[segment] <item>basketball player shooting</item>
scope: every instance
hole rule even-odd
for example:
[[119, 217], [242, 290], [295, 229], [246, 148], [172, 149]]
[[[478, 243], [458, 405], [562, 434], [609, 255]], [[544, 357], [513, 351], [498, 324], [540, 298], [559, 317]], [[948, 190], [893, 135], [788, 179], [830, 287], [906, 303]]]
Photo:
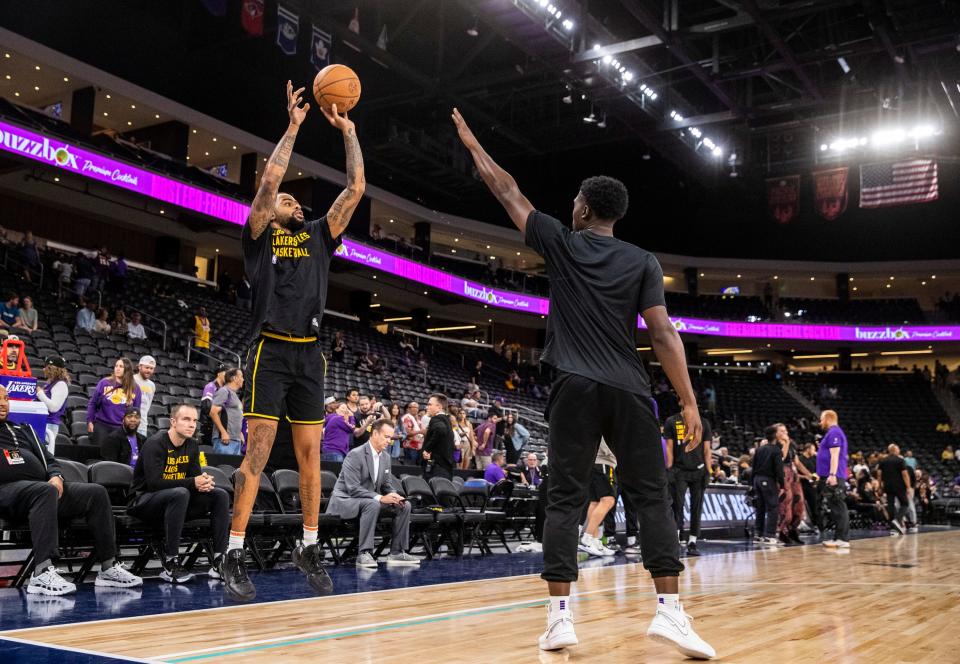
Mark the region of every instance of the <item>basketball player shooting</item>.
[[543, 540], [544, 566], [542, 578], [548, 582], [550, 598], [546, 630], [538, 641], [541, 650], [555, 650], [578, 644], [569, 600], [570, 584], [578, 579], [577, 552], [578, 526], [601, 436], [618, 459], [622, 493], [638, 509], [642, 559], [656, 586], [657, 606], [646, 636], [676, 646], [686, 656], [707, 659], [715, 657], [715, 651], [695, 633], [679, 600], [678, 577], [683, 568], [669, 497], [657, 417], [648, 379], [636, 351], [635, 336], [638, 312], [644, 317], [655, 353], [682, 401], [688, 451], [701, 444], [702, 426], [687, 368], [682, 343], [666, 312], [662, 270], [654, 255], [613, 237], [613, 225], [626, 214], [629, 193], [620, 181], [604, 176], [586, 178], [573, 202], [572, 229], [534, 208], [511, 175], [495, 163], [480, 144], [456, 108], [451, 116], [463, 143], [470, 152], [481, 177], [525, 237], [525, 242], [545, 259], [551, 287], [546, 344], [542, 360], [555, 369], [556, 377], [546, 411], [550, 427], [548, 458], [550, 475]]
[[257, 593], [245, 569], [244, 535], [259, 487], [260, 475], [268, 460], [281, 416], [291, 422], [294, 451], [298, 462], [303, 523], [303, 542], [293, 551], [293, 560], [317, 593], [332, 592], [332, 582], [322, 564], [317, 535], [321, 493], [320, 454], [321, 427], [324, 417], [324, 375], [327, 364], [317, 340], [328, 288], [328, 274], [332, 257], [365, 189], [364, 166], [354, 124], [334, 106], [320, 109], [330, 124], [343, 133], [346, 156], [347, 185], [323, 218], [306, 221], [300, 203], [291, 195], [278, 192], [293, 151], [295, 139], [311, 105], [301, 105], [304, 88], [295, 90], [288, 80], [286, 87], [289, 126], [267, 163], [242, 236], [245, 270], [253, 289], [253, 320], [245, 374], [248, 378], [243, 414], [248, 420], [247, 451], [236, 479], [234, 512], [227, 553], [220, 567], [227, 595], [235, 601], [251, 601]]

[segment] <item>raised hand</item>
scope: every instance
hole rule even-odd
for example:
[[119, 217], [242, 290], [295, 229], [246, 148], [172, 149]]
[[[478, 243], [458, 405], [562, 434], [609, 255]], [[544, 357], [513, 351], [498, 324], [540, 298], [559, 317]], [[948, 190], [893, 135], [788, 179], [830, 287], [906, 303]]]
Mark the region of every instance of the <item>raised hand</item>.
[[310, 108], [310, 104], [306, 103], [301, 107], [302, 98], [301, 96], [305, 89], [303, 86], [295, 91], [293, 89], [292, 83], [289, 79], [286, 85], [287, 101], [287, 108], [291, 124], [295, 126], [300, 126]]
[[479, 142], [457, 108], [453, 108], [451, 117], [457, 129], [459, 136], [464, 144], [469, 150], [479, 146]]
[[332, 104], [330, 111], [321, 106], [321, 111], [331, 125], [336, 128], [345, 133], [349, 130], [355, 129], [354, 123], [350, 121], [347, 112], [340, 116], [336, 104]]

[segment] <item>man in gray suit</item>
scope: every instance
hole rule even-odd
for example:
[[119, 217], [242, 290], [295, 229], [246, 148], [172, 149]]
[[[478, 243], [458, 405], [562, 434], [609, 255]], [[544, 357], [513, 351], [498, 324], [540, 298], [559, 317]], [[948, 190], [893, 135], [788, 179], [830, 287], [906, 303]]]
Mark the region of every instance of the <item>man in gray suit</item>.
[[359, 518], [359, 551], [356, 563], [357, 567], [376, 568], [378, 563], [373, 556], [374, 535], [378, 517], [383, 511], [393, 515], [391, 551], [385, 562], [389, 566], [416, 566], [420, 564], [420, 559], [405, 552], [409, 545], [409, 531], [411, 507], [391, 486], [391, 458], [385, 451], [390, 444], [394, 433], [394, 426], [389, 420], [381, 419], [371, 424], [369, 440], [364, 444], [351, 450], [344, 459], [340, 473], [330, 498], [326, 511], [346, 519]]

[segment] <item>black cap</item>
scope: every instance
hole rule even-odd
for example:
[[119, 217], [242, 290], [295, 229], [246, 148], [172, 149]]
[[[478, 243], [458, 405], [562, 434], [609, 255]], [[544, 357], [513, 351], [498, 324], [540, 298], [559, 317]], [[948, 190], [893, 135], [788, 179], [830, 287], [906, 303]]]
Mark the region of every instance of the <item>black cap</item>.
[[66, 363], [64, 358], [56, 355], [51, 355], [46, 358], [45, 363], [46, 366], [54, 366], [58, 368], [66, 368]]
[[141, 415], [140, 409], [137, 407], [132, 405], [128, 405], [125, 411], [124, 416], [134, 414]]

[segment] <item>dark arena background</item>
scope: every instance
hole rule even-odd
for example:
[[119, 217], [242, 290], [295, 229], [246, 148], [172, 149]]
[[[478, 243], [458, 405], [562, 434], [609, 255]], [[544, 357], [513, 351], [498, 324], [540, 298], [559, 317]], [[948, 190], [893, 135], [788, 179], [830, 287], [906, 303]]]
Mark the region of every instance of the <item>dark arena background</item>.
[[[60, 2], [33, 0], [0, 13], [0, 663], [62, 662], [664, 662], [708, 652], [726, 662], [955, 662], [960, 533], [960, 3], [934, 0], [222, 0]], [[631, 413], [584, 393], [561, 412], [550, 408], [571, 376], [587, 381], [572, 354], [642, 378], [633, 395], [597, 377], [606, 393], [653, 398], [662, 446]], [[589, 265], [632, 292], [656, 293], [627, 312], [627, 331], [611, 331], [609, 297], [570, 299], [585, 246], [599, 243], [633, 259]], [[363, 90], [347, 118], [323, 115], [312, 89], [318, 72], [337, 63], [354, 71]], [[579, 522], [576, 582], [565, 595], [539, 577], [558, 542], [563, 509]], [[583, 182], [592, 175], [616, 178], [630, 195], [613, 240], [596, 236], [620, 184]], [[662, 551], [683, 563], [677, 593], [648, 578]], [[248, 572], [257, 598], [239, 602], [231, 584]], [[651, 253], [663, 271], [644, 269], [632, 244]], [[594, 458], [599, 419], [612, 453]], [[656, 632], [667, 605], [679, 637]], [[632, 423], [629, 437], [608, 440], [618, 421]], [[456, 107], [482, 149], [450, 119]], [[591, 329], [576, 348], [552, 342]], [[566, 469], [571, 440], [586, 462]], [[603, 357], [608, 333], [626, 352]], [[563, 245], [547, 247], [546, 223]]]

